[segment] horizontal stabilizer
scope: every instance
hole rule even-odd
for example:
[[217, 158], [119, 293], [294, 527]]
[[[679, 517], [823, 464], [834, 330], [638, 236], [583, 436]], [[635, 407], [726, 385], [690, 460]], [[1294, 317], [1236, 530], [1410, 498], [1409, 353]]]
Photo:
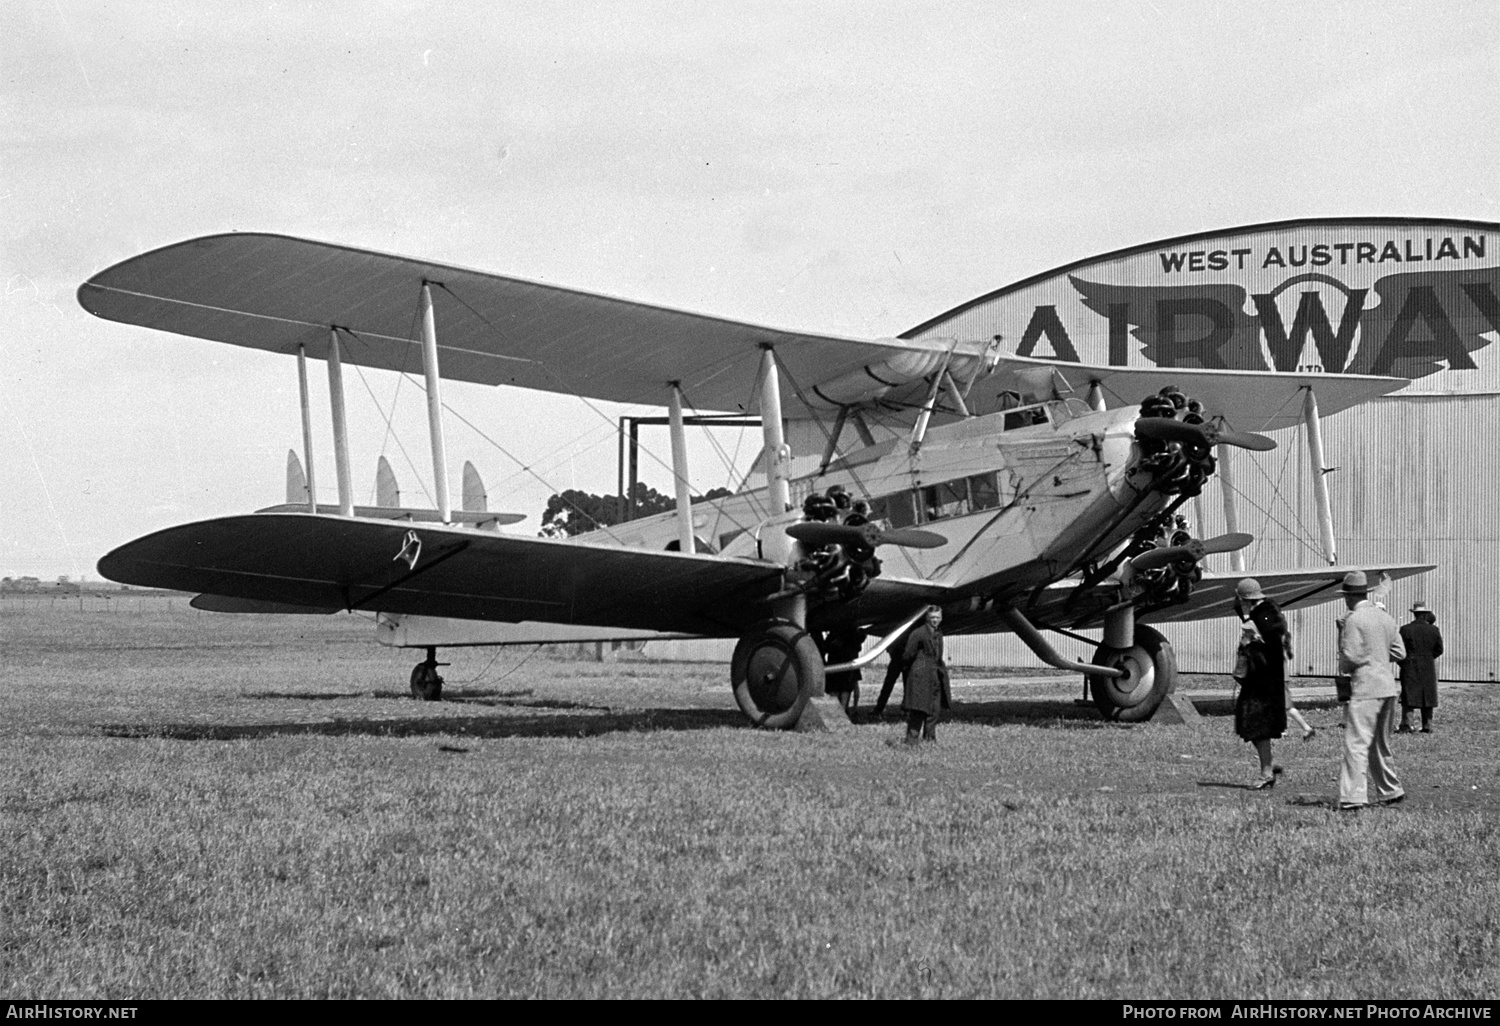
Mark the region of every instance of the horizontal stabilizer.
[[206, 611], [224, 613], [325, 615], [340, 612], [339, 607], [313, 607], [289, 603], [238, 598], [209, 594], [199, 594], [189, 604], [194, 608]]
[[[408, 520], [413, 522], [434, 523], [441, 522], [438, 510], [403, 507], [367, 506], [354, 506], [354, 516], [385, 520]], [[452, 510], [450, 514], [450, 522], [480, 526], [514, 524], [527, 519], [525, 514], [479, 512]], [[256, 513], [277, 513], [308, 512], [306, 502], [298, 504], [285, 504], [261, 508]], [[319, 504], [316, 511], [320, 514], [338, 514], [340, 510], [338, 504]]]

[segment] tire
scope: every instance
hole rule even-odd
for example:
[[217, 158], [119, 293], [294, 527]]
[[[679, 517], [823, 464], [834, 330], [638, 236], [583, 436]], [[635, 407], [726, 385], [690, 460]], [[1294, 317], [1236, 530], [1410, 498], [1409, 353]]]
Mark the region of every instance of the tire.
[[735, 649], [731, 665], [731, 681], [737, 704], [754, 725], [768, 729], [789, 729], [796, 726], [808, 701], [824, 691], [824, 663], [812, 636], [792, 623], [774, 622], [756, 629], [741, 638]]
[[1140, 722], [1150, 719], [1167, 696], [1175, 690], [1177, 672], [1174, 651], [1164, 637], [1150, 626], [1136, 624], [1133, 648], [1123, 650], [1103, 645], [1094, 653], [1093, 662], [1098, 665], [1120, 667], [1129, 671], [1126, 677], [1114, 678], [1095, 675], [1087, 678], [1094, 703], [1105, 719], [1120, 722]]
[[441, 701], [443, 680], [435, 665], [425, 662], [416, 664], [411, 674], [410, 683], [412, 697], [424, 701]]

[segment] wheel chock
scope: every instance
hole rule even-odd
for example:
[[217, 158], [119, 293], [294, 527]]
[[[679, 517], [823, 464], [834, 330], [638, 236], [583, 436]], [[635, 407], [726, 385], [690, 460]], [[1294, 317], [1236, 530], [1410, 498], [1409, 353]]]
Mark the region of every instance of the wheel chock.
[[854, 725], [843, 708], [837, 700], [824, 694], [809, 698], [796, 725], [795, 729], [800, 732], [834, 732], [854, 729]]
[[1201, 717], [1192, 702], [1184, 696], [1175, 693], [1166, 695], [1148, 722], [1171, 725], [1198, 726], [1201, 722]]

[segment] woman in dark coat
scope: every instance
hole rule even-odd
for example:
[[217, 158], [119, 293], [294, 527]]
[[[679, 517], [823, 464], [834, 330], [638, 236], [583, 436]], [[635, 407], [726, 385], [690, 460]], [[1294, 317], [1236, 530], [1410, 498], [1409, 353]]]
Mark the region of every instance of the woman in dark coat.
[[1246, 578], [1237, 585], [1237, 607], [1242, 617], [1254, 624], [1243, 629], [1234, 676], [1240, 686], [1235, 705], [1235, 729], [1238, 736], [1254, 745], [1259, 758], [1261, 777], [1255, 789], [1272, 788], [1281, 769], [1272, 761], [1271, 740], [1282, 735], [1286, 728], [1286, 688], [1285, 669], [1288, 629], [1285, 619], [1275, 604], [1265, 597], [1255, 579]]
[[[839, 628], [828, 632], [824, 648], [825, 659], [828, 666], [855, 661], [860, 655], [865, 636], [864, 632], [858, 628]], [[835, 697], [846, 712], [851, 712], [858, 704], [858, 686], [862, 678], [861, 670], [855, 670], [827, 674], [825, 682], [825, 692]]]
[[1431, 733], [1432, 713], [1437, 704], [1437, 680], [1435, 660], [1444, 653], [1441, 633], [1435, 625], [1435, 616], [1423, 602], [1419, 601], [1412, 606], [1413, 621], [1400, 628], [1400, 635], [1408, 656], [1400, 662], [1402, 713], [1398, 732], [1412, 733], [1411, 714], [1413, 709], [1421, 709], [1421, 731]]
[[948, 672], [944, 658], [943, 636], [940, 630], [942, 611], [938, 606], [928, 608], [925, 623], [915, 629], [907, 639], [902, 659], [907, 667], [902, 707], [908, 714], [906, 743], [913, 746], [922, 740], [935, 741], [935, 728], [941, 711], [952, 706]]

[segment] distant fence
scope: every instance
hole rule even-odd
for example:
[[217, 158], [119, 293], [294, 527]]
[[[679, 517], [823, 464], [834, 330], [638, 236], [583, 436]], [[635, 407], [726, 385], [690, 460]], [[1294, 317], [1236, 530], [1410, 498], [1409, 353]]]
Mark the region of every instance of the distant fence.
[[8, 593], [0, 597], [0, 615], [9, 612], [45, 612], [132, 616], [158, 615], [172, 613], [200, 616], [206, 614], [190, 606], [191, 596], [134, 595], [126, 592], [116, 596], [93, 594], [84, 594], [69, 596]]

